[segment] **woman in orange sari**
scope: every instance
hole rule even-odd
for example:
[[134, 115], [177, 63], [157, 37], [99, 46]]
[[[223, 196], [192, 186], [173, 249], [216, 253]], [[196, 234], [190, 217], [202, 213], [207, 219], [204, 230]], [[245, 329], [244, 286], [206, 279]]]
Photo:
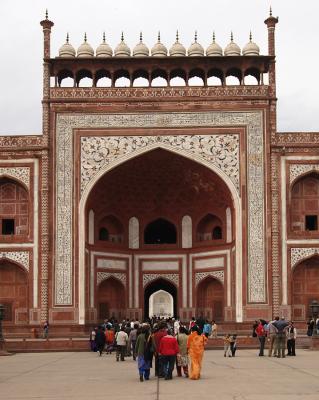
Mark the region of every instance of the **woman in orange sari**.
[[198, 325], [196, 325], [191, 328], [191, 333], [188, 338], [187, 344], [188, 352], [190, 359], [189, 378], [195, 380], [200, 378], [201, 367], [204, 350], [204, 347], [208, 339], [207, 339], [205, 335], [201, 335]]

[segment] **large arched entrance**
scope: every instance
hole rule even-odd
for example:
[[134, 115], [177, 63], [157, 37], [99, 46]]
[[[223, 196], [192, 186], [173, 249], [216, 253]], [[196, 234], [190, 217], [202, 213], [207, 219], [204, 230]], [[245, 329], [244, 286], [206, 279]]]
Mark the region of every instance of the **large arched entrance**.
[[5, 309], [4, 322], [9, 324], [20, 323], [28, 323], [28, 307], [29, 303], [28, 298], [28, 277], [26, 272], [18, 266], [6, 260], [0, 261], [0, 303], [4, 305]]
[[313, 300], [317, 300], [319, 302], [319, 256], [314, 256], [303, 261], [295, 267], [292, 277], [292, 312], [294, 320], [305, 320], [310, 314], [310, 310], [309, 306]]
[[[96, 274], [101, 272], [127, 274], [127, 283], [128, 315], [149, 316], [149, 297], [152, 293], [143, 292], [142, 287], [146, 283], [140, 278], [142, 274], [158, 276], [168, 271], [179, 279], [180, 301], [178, 308], [176, 294], [158, 285], [153, 291], [166, 290], [174, 297], [174, 315], [182, 312], [184, 316], [197, 306], [192, 293], [192, 273], [187, 273], [187, 254], [204, 251], [229, 254], [230, 249], [236, 248], [236, 276], [231, 276], [231, 262], [217, 257], [230, 282], [236, 280], [236, 319], [241, 319], [241, 277], [241, 247], [236, 247], [237, 237], [240, 243], [241, 233], [240, 204], [227, 179], [205, 164], [162, 148], [157, 148], [132, 158], [101, 175], [89, 192], [81, 199], [79, 232], [80, 258], [79, 276], [80, 292], [79, 306], [80, 310], [80, 320], [83, 321], [84, 296], [87, 291], [94, 291], [94, 281]], [[209, 230], [209, 237], [201, 239], [197, 233], [197, 227], [203, 217], [208, 215], [215, 218]], [[110, 240], [110, 229], [105, 223], [106, 216], [116, 219], [121, 227], [121, 240]], [[182, 222], [185, 216], [189, 217], [190, 227], [188, 233]], [[101, 228], [107, 229], [105, 240], [101, 240], [100, 232]], [[83, 257], [83, 245], [87, 253], [93, 252], [93, 256]], [[229, 284], [228, 298], [232, 299], [231, 290], [233, 286]], [[94, 307], [92, 300], [96, 294], [90, 294], [91, 307]], [[136, 222], [134, 230], [130, 224], [132, 218]], [[86, 275], [82, 269], [86, 259]], [[186, 232], [189, 236], [185, 246]], [[89, 265], [89, 260], [93, 261], [94, 265]], [[82, 282], [86, 282], [85, 292]], [[87, 276], [91, 282], [85, 281]], [[163, 261], [166, 256], [167, 264]], [[230, 299], [228, 306], [232, 306]], [[101, 256], [101, 261], [96, 259]], [[127, 261], [122, 260], [127, 256]]]
[[118, 279], [111, 277], [101, 282], [98, 288], [97, 298], [98, 312], [98, 319], [103, 320], [107, 318], [113, 317], [117, 319], [122, 319], [126, 317], [125, 310], [126, 305], [125, 302], [125, 289], [122, 283]]
[[208, 277], [199, 283], [197, 287], [197, 315], [201, 315], [205, 318], [209, 319], [213, 319], [220, 322], [223, 318], [224, 298], [224, 289], [222, 283], [212, 277]]
[[[151, 317], [150, 311], [159, 311], [160, 316], [171, 316], [169, 315], [164, 315], [173, 312], [173, 316], [177, 317], [177, 311], [178, 307], [177, 300], [177, 289], [175, 285], [165, 279], [160, 279], [153, 281], [148, 285], [147, 285], [144, 291], [144, 317], [146, 318]], [[153, 302], [153, 306], [150, 310], [150, 298]], [[173, 308], [168, 299], [170, 298], [173, 302]], [[153, 295], [160, 294], [157, 296]], [[170, 297], [166, 295], [172, 296]]]

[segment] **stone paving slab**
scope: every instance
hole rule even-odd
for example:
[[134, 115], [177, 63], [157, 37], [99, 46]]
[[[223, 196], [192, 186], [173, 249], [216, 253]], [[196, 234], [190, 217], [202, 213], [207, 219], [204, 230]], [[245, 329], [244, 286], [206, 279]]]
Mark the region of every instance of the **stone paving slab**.
[[105, 399], [111, 396], [112, 400], [180, 400], [209, 399], [232, 400], [319, 400], [319, 353], [306, 350], [298, 350], [297, 356], [281, 359], [257, 356], [256, 350], [239, 350], [236, 358], [224, 358], [221, 350], [205, 351], [201, 380], [196, 381], [176, 377], [171, 381], [158, 380], [152, 376], [150, 381], [141, 383], [138, 379], [136, 363], [129, 358], [124, 362], [115, 362], [115, 355], [104, 355], [100, 357], [95, 353], [31, 353], [17, 354], [12, 357], [0, 357], [0, 400], [64, 400]]

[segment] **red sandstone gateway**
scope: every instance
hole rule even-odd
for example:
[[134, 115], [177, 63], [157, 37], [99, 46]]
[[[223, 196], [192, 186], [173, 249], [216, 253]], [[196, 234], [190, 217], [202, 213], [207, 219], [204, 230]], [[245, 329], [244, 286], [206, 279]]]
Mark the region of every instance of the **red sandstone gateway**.
[[[236, 329], [245, 329], [257, 318], [268, 320], [278, 313], [302, 322], [308, 317], [310, 302], [319, 299], [319, 235], [318, 226], [319, 204], [319, 133], [288, 134], [276, 132], [275, 27], [278, 19], [271, 15], [265, 20], [268, 30], [268, 55], [260, 55], [259, 47], [250, 39], [242, 51], [232, 37], [224, 52], [214, 38], [206, 52], [196, 38], [187, 51], [177, 37], [169, 52], [159, 37], [150, 52], [141, 37], [132, 54], [123, 37], [113, 53], [105, 38], [95, 53], [86, 38], [76, 53], [68, 38], [55, 59], [50, 55], [50, 36], [53, 23], [46, 17], [41, 23], [44, 35], [43, 136], [0, 137], [0, 301], [5, 307], [5, 331], [13, 335], [30, 333], [31, 328], [40, 328], [47, 319], [50, 324], [50, 336], [80, 333], [108, 317], [139, 319], [153, 315], [178, 316], [184, 321], [200, 315]], [[85, 80], [91, 82], [91, 87], [82, 87]], [[64, 84], [71, 81], [71, 88]]]

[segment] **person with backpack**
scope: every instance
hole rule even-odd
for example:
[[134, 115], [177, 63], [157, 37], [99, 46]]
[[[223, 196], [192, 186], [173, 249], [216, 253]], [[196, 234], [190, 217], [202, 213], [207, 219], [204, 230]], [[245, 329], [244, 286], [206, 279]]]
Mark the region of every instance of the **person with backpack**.
[[258, 325], [255, 330], [255, 332], [258, 338], [260, 344], [259, 351], [259, 356], [264, 356], [264, 350], [266, 337], [266, 333], [263, 322], [262, 320], [259, 320]]

